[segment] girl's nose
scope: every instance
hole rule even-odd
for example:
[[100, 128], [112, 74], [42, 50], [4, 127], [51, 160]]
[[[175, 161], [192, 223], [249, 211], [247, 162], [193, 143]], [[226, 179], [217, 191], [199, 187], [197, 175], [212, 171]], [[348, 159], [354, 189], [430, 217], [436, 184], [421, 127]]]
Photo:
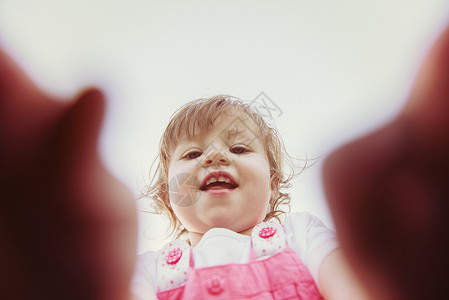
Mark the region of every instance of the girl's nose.
[[206, 167], [213, 166], [213, 165], [226, 166], [230, 164], [230, 159], [222, 152], [218, 150], [216, 151], [211, 151], [207, 154], [203, 160], [202, 165]]

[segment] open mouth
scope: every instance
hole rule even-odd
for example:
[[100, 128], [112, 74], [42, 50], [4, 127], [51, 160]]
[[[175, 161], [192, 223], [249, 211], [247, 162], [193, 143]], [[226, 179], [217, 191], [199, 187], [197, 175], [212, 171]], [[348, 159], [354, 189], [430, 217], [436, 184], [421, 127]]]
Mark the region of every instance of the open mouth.
[[211, 190], [230, 189], [234, 189], [238, 187], [238, 185], [232, 177], [231, 175], [226, 172], [210, 172], [204, 179], [199, 189], [203, 191]]

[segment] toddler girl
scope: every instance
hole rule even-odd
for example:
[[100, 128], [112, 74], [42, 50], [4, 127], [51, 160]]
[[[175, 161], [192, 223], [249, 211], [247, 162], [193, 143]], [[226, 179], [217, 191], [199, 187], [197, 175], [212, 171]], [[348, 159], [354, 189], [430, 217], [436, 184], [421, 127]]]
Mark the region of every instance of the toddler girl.
[[[343, 262], [334, 232], [325, 227], [319, 219], [307, 213], [293, 213], [288, 216], [282, 227], [279, 222], [282, 214], [281, 206], [289, 206], [290, 196], [282, 191], [288, 187], [293, 174], [285, 174], [284, 164], [290, 160], [275, 129], [266, 124], [263, 118], [240, 100], [234, 97], [220, 95], [211, 98], [192, 101], [184, 106], [174, 114], [161, 139], [159, 158], [155, 179], [144, 195], [152, 198], [157, 212], [170, 218], [172, 233], [188, 237], [170, 242], [158, 252], [148, 251], [139, 257], [133, 282], [133, 293], [140, 299], [147, 299], [156, 292], [158, 299], [202, 299], [210, 297], [216, 299], [321, 299], [323, 295], [330, 299], [333, 294], [341, 296], [350, 279]], [[341, 271], [337, 279], [332, 275]]]

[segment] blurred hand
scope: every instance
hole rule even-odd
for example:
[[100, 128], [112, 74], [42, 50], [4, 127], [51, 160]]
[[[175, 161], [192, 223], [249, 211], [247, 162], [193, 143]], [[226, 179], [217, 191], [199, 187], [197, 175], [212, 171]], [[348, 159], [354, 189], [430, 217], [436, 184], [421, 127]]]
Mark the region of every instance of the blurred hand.
[[329, 156], [325, 164], [324, 181], [328, 200], [343, 247], [352, 266], [374, 299], [441, 299], [449, 293], [449, 183], [449, 27], [430, 52], [419, 73], [406, 107], [396, 119], [382, 128], [342, 147]]
[[106, 171], [97, 155], [97, 139], [103, 112], [104, 99], [99, 91], [92, 89], [84, 92], [71, 101], [59, 102], [40, 91], [12, 61], [6, 54], [0, 51], [0, 199], [1, 203], [0, 218], [0, 299], [126, 299], [134, 264], [136, 249], [136, 210], [130, 192]]

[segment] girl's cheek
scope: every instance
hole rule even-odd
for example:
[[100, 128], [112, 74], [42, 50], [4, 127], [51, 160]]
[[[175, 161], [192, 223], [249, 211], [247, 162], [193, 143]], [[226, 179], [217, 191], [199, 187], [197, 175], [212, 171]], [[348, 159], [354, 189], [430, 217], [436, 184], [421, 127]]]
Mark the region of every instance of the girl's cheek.
[[198, 178], [191, 173], [187, 172], [180, 172], [175, 175], [169, 179], [169, 192], [170, 202], [174, 205], [181, 207], [188, 207], [194, 205], [199, 199], [200, 194], [198, 188], [200, 184]]

